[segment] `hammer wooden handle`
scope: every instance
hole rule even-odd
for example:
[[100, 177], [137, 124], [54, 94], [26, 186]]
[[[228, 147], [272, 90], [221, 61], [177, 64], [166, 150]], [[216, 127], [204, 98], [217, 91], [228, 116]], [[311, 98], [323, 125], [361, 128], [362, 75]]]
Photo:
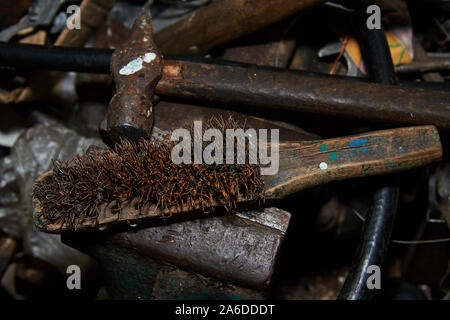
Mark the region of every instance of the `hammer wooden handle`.
[[306, 72], [286, 72], [281, 70], [250, 66], [238, 65], [224, 65], [174, 60], [164, 60], [163, 76], [155, 88], [155, 93], [162, 96], [176, 97], [185, 99], [209, 101], [226, 105], [246, 105], [270, 110], [275, 113], [280, 111], [321, 114], [386, 122], [391, 123], [403, 123], [407, 125], [434, 125], [441, 129], [450, 130], [450, 92], [420, 89], [408, 89], [404, 87], [380, 84], [334, 77], [327, 77]]
[[337, 180], [382, 174], [413, 168], [439, 161], [442, 155], [442, 149], [438, 132], [434, 126], [419, 126], [371, 132], [347, 137], [331, 139], [299, 142], [281, 143], [279, 147], [280, 160], [278, 175], [264, 176], [266, 187], [265, 198], [281, 199], [288, 195], [306, 188]]

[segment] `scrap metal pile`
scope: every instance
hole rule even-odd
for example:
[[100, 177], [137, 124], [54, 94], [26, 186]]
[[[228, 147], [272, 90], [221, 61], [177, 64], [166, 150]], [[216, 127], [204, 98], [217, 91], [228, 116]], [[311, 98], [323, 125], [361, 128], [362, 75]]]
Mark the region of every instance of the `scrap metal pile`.
[[[0, 9], [0, 104], [4, 113], [0, 120], [0, 299], [71, 298], [104, 299], [385, 299], [450, 300], [450, 166], [448, 153], [450, 133], [450, 5], [448, 1], [382, 0], [270, 0], [115, 0], [6, 0]], [[67, 276], [79, 270], [83, 277]]]

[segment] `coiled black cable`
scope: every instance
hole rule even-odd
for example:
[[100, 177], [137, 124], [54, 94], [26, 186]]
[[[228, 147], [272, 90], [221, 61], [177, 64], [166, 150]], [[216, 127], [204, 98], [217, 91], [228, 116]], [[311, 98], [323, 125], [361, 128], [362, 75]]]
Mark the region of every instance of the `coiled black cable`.
[[[389, 177], [383, 179], [383, 184], [376, 191], [366, 218], [360, 242], [355, 255], [348, 275], [338, 297], [341, 300], [367, 300], [373, 297], [375, 291], [368, 288], [367, 281], [372, 274], [368, 269], [370, 265], [382, 266], [388, 249], [397, 208], [399, 190], [397, 177]], [[367, 24], [368, 15], [367, 8], [374, 3], [368, 0], [357, 0], [355, 5], [356, 13], [356, 18], [362, 52], [368, 73], [371, 81], [387, 84], [396, 84], [394, 69], [390, 52], [385, 35], [382, 29], [368, 29]]]

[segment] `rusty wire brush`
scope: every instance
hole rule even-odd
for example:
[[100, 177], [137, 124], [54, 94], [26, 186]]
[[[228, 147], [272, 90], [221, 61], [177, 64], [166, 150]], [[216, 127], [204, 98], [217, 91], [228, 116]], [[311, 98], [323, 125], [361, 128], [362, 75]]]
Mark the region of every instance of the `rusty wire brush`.
[[[95, 221], [99, 214], [99, 208], [105, 204], [116, 203], [112, 211], [119, 214], [124, 203], [134, 202], [138, 211], [153, 205], [163, 209], [173, 206], [201, 204], [203, 212], [208, 213], [212, 208], [211, 202], [218, 202], [225, 206], [227, 210], [233, 211], [239, 198], [263, 199], [264, 185], [258, 165], [250, 164], [247, 156], [244, 164], [174, 164], [171, 158], [171, 151], [175, 144], [171, 139], [151, 140], [142, 139], [135, 143], [124, 139], [112, 149], [97, 148], [89, 150], [83, 155], [78, 155], [70, 161], [53, 161], [53, 179], [44, 179], [36, 182], [32, 196], [40, 201], [42, 209], [39, 217], [51, 223], [57, 223], [69, 225], [71, 229], [76, 229], [76, 224], [87, 220]], [[213, 117], [203, 129], [215, 128], [225, 134], [226, 129], [237, 129], [240, 125], [230, 118]], [[223, 148], [224, 156], [227, 148]], [[203, 141], [203, 148], [207, 143]], [[191, 139], [192, 148], [194, 143]]]

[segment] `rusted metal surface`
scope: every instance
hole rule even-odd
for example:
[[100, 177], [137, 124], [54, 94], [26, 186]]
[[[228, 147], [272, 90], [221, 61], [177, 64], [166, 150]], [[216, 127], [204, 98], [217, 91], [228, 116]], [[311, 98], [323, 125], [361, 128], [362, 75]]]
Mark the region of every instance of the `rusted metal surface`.
[[287, 214], [282, 210], [275, 207], [269, 207], [271, 208], [266, 208], [262, 210], [258, 210], [248, 211], [236, 213], [236, 216], [271, 228], [279, 231], [284, 234], [287, 230], [289, 224], [290, 218], [290, 214]]
[[[246, 289], [239, 286], [260, 290], [269, 288], [279, 252], [291, 217], [290, 213], [277, 208], [267, 208], [263, 210], [246, 212], [218, 217], [213, 217], [146, 228], [133, 232], [122, 232], [106, 236], [98, 235], [75, 235], [62, 237], [65, 243], [91, 255], [100, 262], [107, 274], [107, 283], [112, 297], [140, 298], [189, 298], [244, 299], [264, 298], [263, 292]], [[186, 271], [182, 270], [161, 260], [177, 265]], [[125, 281], [128, 286], [128, 290], [123, 289]]]
[[125, 137], [135, 141], [141, 137], [149, 137], [153, 123], [153, 104], [152, 100], [154, 87], [161, 77], [163, 65], [161, 52], [155, 45], [153, 41], [153, 32], [150, 14], [148, 10], [143, 12], [137, 17], [132, 29], [130, 41], [118, 47], [114, 52], [111, 61], [111, 72], [116, 85], [117, 90], [109, 105], [106, 116], [104, 127], [107, 130], [102, 132], [102, 137], [109, 141], [117, 141], [121, 137]]
[[164, 53], [169, 54], [201, 54], [218, 45], [225, 43], [268, 25], [281, 20], [302, 10], [324, 2], [323, 0], [299, 0], [295, 1], [273, 0], [269, 1], [265, 0], [218, 0], [207, 6], [197, 10], [187, 17], [163, 29], [155, 34], [155, 41]]
[[61, 241], [93, 257], [101, 266], [104, 277], [104, 284], [106, 291], [105, 299], [131, 299], [135, 300], [160, 299], [205, 299], [262, 299], [266, 297], [266, 292], [247, 288], [237, 285], [195, 272], [183, 270], [174, 265], [145, 255], [135, 250], [120, 245], [104, 238], [100, 239], [94, 237], [80, 236], [78, 237], [63, 237]]
[[205, 219], [199, 219], [139, 230], [135, 233], [127, 232], [111, 235], [109, 239], [126, 247], [135, 249], [144, 254], [158, 259], [162, 259], [189, 269], [208, 274], [215, 277], [257, 289], [268, 288], [275, 266], [275, 261], [281, 246], [290, 217], [289, 213], [279, 209], [267, 208], [259, 220], [249, 220], [254, 214], [241, 213], [247, 218], [230, 215]]
[[211, 101], [219, 101], [228, 105], [243, 104], [271, 109], [335, 115], [396, 123], [421, 124], [432, 124], [445, 129], [450, 129], [450, 93], [441, 91], [433, 91], [421, 89], [411, 90], [407, 88], [318, 75], [300, 71], [292, 72], [280, 71], [276, 69], [248, 67], [233, 65], [219, 65], [171, 60], [164, 60], [163, 78], [157, 83], [156, 94]]
[[450, 59], [437, 59], [439, 60], [423, 61], [418, 61], [400, 65], [395, 68], [395, 72], [403, 74], [408, 73], [426, 73], [436, 71], [445, 71], [450, 70]]

